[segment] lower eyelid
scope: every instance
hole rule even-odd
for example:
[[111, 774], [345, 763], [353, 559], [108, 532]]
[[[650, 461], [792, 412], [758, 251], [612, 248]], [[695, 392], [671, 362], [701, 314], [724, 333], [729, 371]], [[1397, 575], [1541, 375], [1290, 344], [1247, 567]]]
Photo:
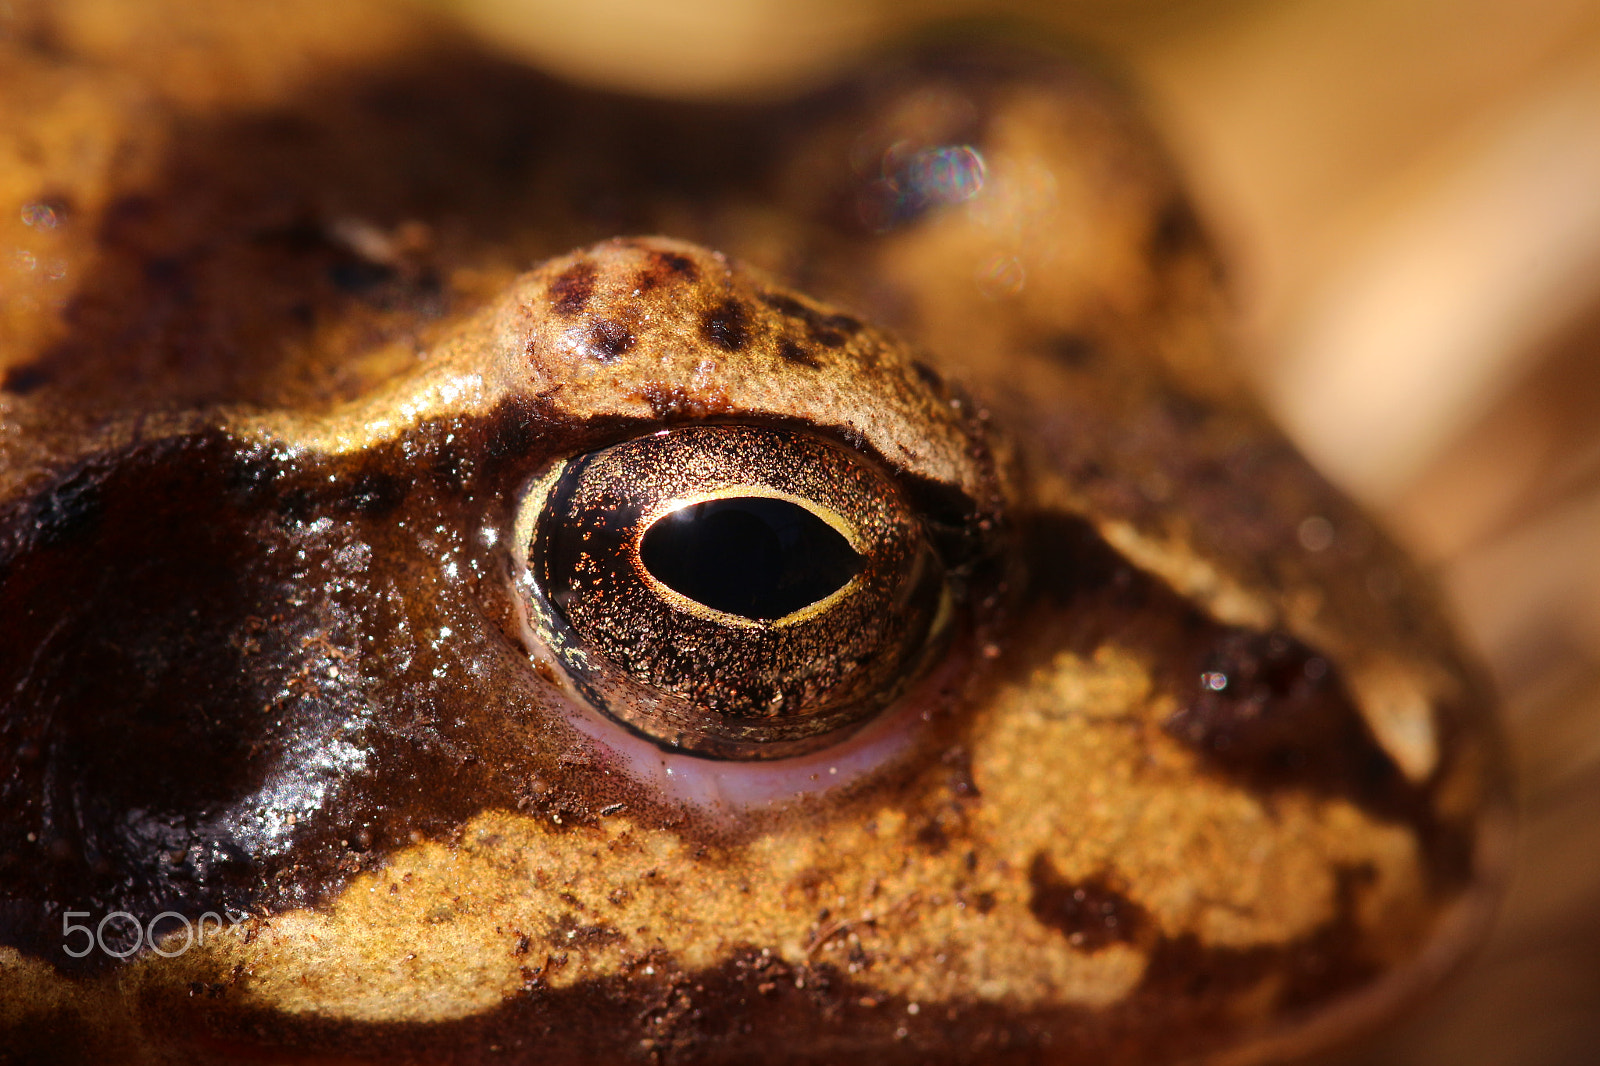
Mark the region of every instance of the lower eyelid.
[[942, 664], [912, 686], [892, 706], [853, 735], [821, 751], [791, 758], [762, 761], [730, 761], [670, 752], [633, 733], [566, 692], [569, 723], [592, 741], [603, 769], [622, 773], [666, 801], [686, 804], [730, 819], [749, 812], [765, 811], [824, 797], [829, 792], [866, 781], [895, 767], [917, 750], [930, 731], [930, 721], [944, 691], [958, 684], [968, 665], [965, 655], [951, 653]]

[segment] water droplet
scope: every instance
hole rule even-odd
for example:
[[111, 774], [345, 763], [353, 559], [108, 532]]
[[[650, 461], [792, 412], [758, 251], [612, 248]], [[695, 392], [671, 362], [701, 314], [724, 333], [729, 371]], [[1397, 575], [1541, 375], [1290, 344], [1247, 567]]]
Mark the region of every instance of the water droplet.
[[24, 224], [37, 229], [54, 229], [60, 222], [60, 216], [51, 205], [41, 202], [33, 202], [23, 206], [21, 210], [21, 219]]
[[976, 273], [975, 280], [981, 292], [991, 299], [1014, 297], [1020, 293], [1026, 284], [1026, 270], [1017, 256], [995, 253], [981, 262]]

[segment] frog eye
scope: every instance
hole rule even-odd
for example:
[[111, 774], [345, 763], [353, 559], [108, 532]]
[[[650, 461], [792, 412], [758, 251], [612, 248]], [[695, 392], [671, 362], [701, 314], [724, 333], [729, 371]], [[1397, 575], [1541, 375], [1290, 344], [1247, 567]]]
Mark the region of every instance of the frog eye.
[[526, 553], [523, 590], [537, 636], [552, 649], [583, 696], [606, 715], [664, 747], [724, 759], [765, 759], [802, 754], [843, 739], [894, 699], [941, 640], [950, 611], [944, 573], [916, 515], [893, 482], [866, 459], [820, 436], [759, 426], [707, 425], [660, 431], [563, 462], [535, 481], [522, 501], [517, 543]]

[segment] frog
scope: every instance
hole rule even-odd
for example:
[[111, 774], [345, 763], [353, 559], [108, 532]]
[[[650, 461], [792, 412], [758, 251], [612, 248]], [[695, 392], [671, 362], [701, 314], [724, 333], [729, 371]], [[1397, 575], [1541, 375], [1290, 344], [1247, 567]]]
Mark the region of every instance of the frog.
[[[203, 120], [129, 49], [118, 61], [147, 95], [89, 77], [86, 130], [166, 165], [79, 188], [67, 176], [28, 191], [23, 221], [90, 274], [59, 312], [42, 302], [11, 331], [0, 401], [0, 1028], [16, 1061], [1261, 1063], [1308, 1055], [1377, 1026], [1437, 984], [1483, 934], [1506, 869], [1510, 818], [1492, 695], [1425, 576], [1272, 428], [1231, 361], [1239, 344], [1222, 265], [1172, 163], [1125, 91], [1090, 62], [1034, 41], [964, 35], [894, 49], [789, 100], [668, 104], [564, 85], [443, 34], [423, 17], [352, 6], [340, 31], [290, 21], [248, 45], [272, 61], [323, 63], [308, 86]], [[12, 76], [42, 95], [73, 55], [63, 32], [20, 37]], [[36, 120], [6, 113], [11, 144]], [[348, 34], [354, 17], [401, 29]]]

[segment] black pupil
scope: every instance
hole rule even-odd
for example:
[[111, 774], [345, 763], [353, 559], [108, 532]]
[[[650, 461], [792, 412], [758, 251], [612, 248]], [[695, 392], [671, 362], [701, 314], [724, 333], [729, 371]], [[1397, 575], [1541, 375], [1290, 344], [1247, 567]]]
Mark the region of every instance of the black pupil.
[[779, 619], [828, 596], [849, 582], [864, 567], [865, 559], [854, 551], [840, 533], [805, 508], [785, 500], [765, 497], [737, 497], [707, 501], [682, 508], [656, 521], [643, 536], [640, 548], [643, 565], [661, 582], [682, 595], [709, 608], [755, 620]]

